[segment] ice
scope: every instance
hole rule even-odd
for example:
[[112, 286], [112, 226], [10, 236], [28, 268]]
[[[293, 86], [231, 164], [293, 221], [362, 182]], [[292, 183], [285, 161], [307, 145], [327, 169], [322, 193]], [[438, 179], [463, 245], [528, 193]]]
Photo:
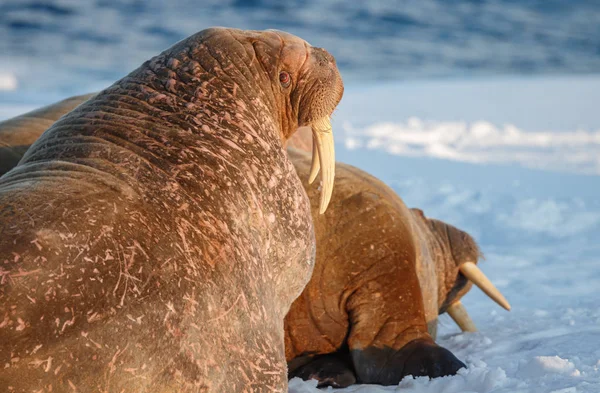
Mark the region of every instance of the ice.
[[537, 356], [530, 360], [523, 362], [519, 367], [519, 375], [527, 378], [536, 377], [542, 377], [548, 374], [565, 374], [565, 375], [577, 377], [581, 375], [580, 371], [576, 369], [573, 363], [568, 360], [560, 358], [559, 356]]
[[393, 154], [420, 157], [429, 157], [477, 163], [515, 163], [534, 168], [564, 170], [583, 173], [600, 174], [600, 130], [549, 131], [533, 132], [524, 131], [509, 123], [499, 128], [486, 120], [472, 123], [460, 122], [427, 122], [417, 118], [409, 118], [406, 123], [376, 123], [363, 129], [354, 129], [349, 122], [345, 127], [345, 143], [348, 150], [366, 146], [371, 149], [381, 149]]

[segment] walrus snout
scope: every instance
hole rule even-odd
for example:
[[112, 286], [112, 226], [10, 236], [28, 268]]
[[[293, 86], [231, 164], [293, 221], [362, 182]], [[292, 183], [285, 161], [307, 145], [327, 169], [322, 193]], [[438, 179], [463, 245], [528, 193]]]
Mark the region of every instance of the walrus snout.
[[334, 57], [322, 48], [312, 47], [310, 61], [311, 68], [316, 75], [318, 83], [312, 86], [314, 96], [308, 111], [300, 113], [299, 125], [306, 125], [311, 127], [313, 134], [313, 151], [309, 183], [313, 182], [320, 170], [322, 174], [322, 185], [320, 213], [324, 213], [331, 198], [335, 173], [335, 160], [334, 143], [330, 116], [342, 97], [344, 89], [342, 79], [337, 68]]
[[274, 85], [279, 84], [279, 89], [273, 89], [274, 99], [283, 115], [281, 119], [283, 142], [286, 142], [299, 127], [308, 126], [313, 130], [313, 167], [310, 178], [312, 183], [322, 166], [321, 213], [324, 213], [331, 198], [335, 173], [335, 157], [330, 117], [342, 97], [344, 89], [342, 79], [333, 56], [324, 49], [312, 46], [304, 40], [291, 34], [277, 30], [255, 31], [234, 30], [232, 34], [241, 42], [250, 43], [255, 57]]

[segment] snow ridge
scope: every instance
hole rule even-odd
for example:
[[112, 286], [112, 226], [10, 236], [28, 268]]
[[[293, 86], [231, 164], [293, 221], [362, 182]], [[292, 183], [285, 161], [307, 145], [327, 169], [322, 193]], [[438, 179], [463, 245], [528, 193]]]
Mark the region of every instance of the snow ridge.
[[555, 131], [525, 131], [511, 124], [499, 127], [485, 120], [471, 123], [450, 121], [425, 121], [416, 117], [411, 117], [405, 122], [379, 122], [357, 130], [349, 122], [344, 125], [345, 136], [344, 141], [347, 148], [352, 149], [363, 147], [370, 149], [380, 149], [392, 154], [415, 157], [428, 157], [473, 163], [502, 163], [517, 164], [531, 168], [600, 175], [600, 130], [591, 131], [581, 130], [559, 132]]

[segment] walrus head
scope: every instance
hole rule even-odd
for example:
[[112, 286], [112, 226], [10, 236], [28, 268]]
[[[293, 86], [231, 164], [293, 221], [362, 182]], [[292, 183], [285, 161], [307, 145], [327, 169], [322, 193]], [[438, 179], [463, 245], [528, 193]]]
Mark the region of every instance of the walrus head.
[[232, 34], [237, 36], [238, 41], [251, 43], [257, 59], [273, 86], [279, 86], [272, 93], [280, 114], [281, 139], [285, 143], [299, 127], [310, 127], [313, 135], [313, 158], [310, 179], [311, 184], [322, 166], [322, 182], [320, 212], [324, 213], [331, 198], [335, 174], [335, 158], [333, 137], [330, 117], [342, 97], [344, 89], [342, 80], [332, 55], [322, 48], [313, 47], [305, 41], [289, 33], [274, 30], [260, 31], [248, 31], [232, 30]]
[[493, 300], [506, 310], [510, 310], [511, 306], [502, 294], [477, 266], [478, 260], [484, 257], [476, 242], [471, 235], [453, 226], [439, 220], [426, 218], [423, 213], [417, 209], [412, 209], [415, 214], [426, 221], [429, 228], [437, 241], [438, 251], [436, 266], [440, 283], [439, 294], [439, 314], [446, 312], [451, 316], [463, 331], [476, 331], [475, 326], [459, 300], [469, 291], [474, 283]]

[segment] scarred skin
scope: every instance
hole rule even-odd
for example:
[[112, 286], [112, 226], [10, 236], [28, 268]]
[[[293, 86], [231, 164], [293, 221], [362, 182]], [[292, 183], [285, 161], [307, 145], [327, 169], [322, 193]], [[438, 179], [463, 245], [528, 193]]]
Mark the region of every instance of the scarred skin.
[[[285, 318], [286, 348], [290, 377], [315, 378], [324, 386], [344, 387], [356, 382], [395, 385], [406, 375], [434, 377], [453, 374], [464, 365], [449, 352], [434, 343], [437, 315], [468, 292], [472, 285], [459, 271], [459, 264], [468, 261], [477, 261], [480, 255], [477, 245], [468, 234], [438, 220], [427, 219], [419, 209], [408, 209], [397, 195], [381, 181], [352, 166], [338, 163], [333, 198], [325, 215], [318, 215], [318, 191], [304, 184], [311, 200], [317, 243], [316, 266], [310, 281]], [[306, 179], [310, 166], [310, 157], [301, 151], [292, 148], [288, 151], [301, 179]], [[301, 134], [297, 133], [289, 146], [307, 149]], [[435, 316], [430, 310], [435, 302]]]
[[[258, 32], [210, 28], [180, 42], [61, 118], [29, 149], [19, 164], [0, 179], [0, 384], [10, 392], [287, 392], [283, 317], [308, 280], [313, 267], [314, 235], [306, 193], [282, 146], [297, 128], [333, 111], [344, 91], [333, 58], [322, 49], [313, 48], [298, 38], [282, 32]], [[290, 73], [293, 84], [285, 89], [277, 79], [282, 68]]]

